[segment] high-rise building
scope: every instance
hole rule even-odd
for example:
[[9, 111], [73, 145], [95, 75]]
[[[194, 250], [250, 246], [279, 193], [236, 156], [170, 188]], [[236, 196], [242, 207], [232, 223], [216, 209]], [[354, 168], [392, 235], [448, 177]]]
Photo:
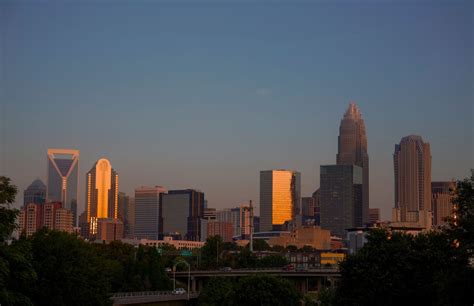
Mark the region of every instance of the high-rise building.
[[119, 177], [117, 172], [112, 167], [109, 161], [103, 158], [98, 160], [92, 168], [86, 175], [86, 206], [89, 237], [90, 238], [94, 239], [97, 234], [98, 219], [105, 218], [118, 218], [118, 199]]
[[370, 208], [369, 211], [369, 218], [368, 223], [373, 224], [379, 222], [380, 222], [380, 209], [378, 208]]
[[134, 238], [133, 234], [135, 221], [135, 217], [134, 198], [131, 198], [123, 192], [119, 192], [118, 197], [118, 219], [122, 220], [124, 229], [124, 237], [129, 238]]
[[188, 240], [197, 241], [201, 241], [201, 232], [202, 230], [201, 221], [204, 215], [204, 193], [200, 191], [192, 189], [186, 189], [184, 190], [171, 190], [167, 193], [160, 194], [161, 214], [160, 222], [162, 219], [162, 232], [164, 236], [174, 235], [184, 237]]
[[299, 172], [287, 170], [268, 170], [260, 172], [260, 227], [262, 231], [281, 230], [286, 221], [293, 221], [299, 213], [301, 196], [301, 177]]
[[232, 223], [228, 222], [217, 221], [213, 220], [214, 221], [209, 221], [207, 224], [207, 237], [217, 236], [217, 235], [221, 237], [224, 243], [225, 242], [232, 242], [233, 232], [233, 228]]
[[63, 149], [47, 149], [48, 160], [47, 175], [47, 202], [61, 202], [63, 208], [71, 210], [73, 214], [73, 223], [75, 227], [77, 223], [78, 184], [79, 169], [79, 150]]
[[312, 197], [314, 200], [314, 215], [315, 225], [319, 226], [320, 224], [320, 191], [318, 188], [314, 193], [313, 191]]
[[70, 210], [62, 208], [62, 202], [48, 202], [46, 203], [30, 203], [26, 205], [20, 210], [19, 219], [19, 228], [21, 233], [25, 233], [27, 237], [30, 236], [40, 229], [44, 227], [51, 229], [73, 233], [73, 216]]
[[166, 189], [161, 186], [150, 187], [142, 186], [135, 189], [135, 220], [134, 237], [141, 239], [145, 239], [158, 240], [160, 232], [160, 194], [166, 192]]
[[124, 233], [125, 237], [130, 238], [134, 238], [135, 236], [135, 207], [135, 198], [133, 197], [129, 197], [128, 200], [126, 213], [126, 217], [125, 218], [127, 223], [125, 228], [124, 226]]
[[315, 211], [315, 199], [312, 197], [302, 197], [301, 201], [302, 211], [301, 213], [303, 217], [314, 217]]
[[321, 227], [331, 231], [332, 235], [345, 239], [347, 229], [355, 227], [359, 227], [363, 226], [362, 215], [363, 210], [362, 205], [362, 193], [363, 171], [361, 167], [353, 165], [327, 165], [320, 167], [320, 217]]
[[39, 179], [35, 179], [24, 191], [24, 206], [31, 203], [44, 204], [46, 200], [46, 185]]
[[446, 218], [453, 216], [453, 203], [451, 202], [453, 198], [452, 192], [455, 190], [456, 186], [455, 182], [449, 181], [437, 181], [437, 182], [431, 182], [432, 200], [433, 226], [443, 226], [446, 222]]
[[392, 218], [394, 222], [408, 222], [429, 229], [431, 226], [431, 160], [430, 147], [429, 143], [425, 143], [420, 136], [413, 135], [402, 138], [400, 144], [395, 145], [394, 160], [395, 192], [395, 206], [392, 213]]
[[254, 216], [253, 221], [253, 231], [254, 233], [259, 232], [260, 232], [260, 217], [258, 216]]
[[365, 124], [360, 111], [356, 104], [350, 103], [348, 108], [340, 124], [338, 142], [337, 165], [354, 165], [362, 167], [363, 172], [362, 215], [362, 222], [364, 223], [368, 222], [369, 208], [369, 161], [367, 147], [367, 140]]

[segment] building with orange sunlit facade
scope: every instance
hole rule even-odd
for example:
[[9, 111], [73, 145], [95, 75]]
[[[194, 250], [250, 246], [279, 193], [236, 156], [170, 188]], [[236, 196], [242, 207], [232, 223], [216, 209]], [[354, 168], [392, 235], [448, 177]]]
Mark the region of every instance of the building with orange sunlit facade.
[[269, 170], [260, 172], [260, 227], [262, 231], [280, 230], [286, 221], [292, 221], [299, 212], [300, 208], [301, 190], [301, 177], [299, 172], [287, 170]]
[[87, 226], [88, 238], [94, 239], [97, 234], [98, 219], [105, 218], [109, 218], [118, 219], [118, 188], [119, 184], [117, 172], [112, 167], [110, 163], [107, 159], [101, 159], [96, 162], [94, 166], [86, 175], [86, 198], [87, 224], [84, 225]]

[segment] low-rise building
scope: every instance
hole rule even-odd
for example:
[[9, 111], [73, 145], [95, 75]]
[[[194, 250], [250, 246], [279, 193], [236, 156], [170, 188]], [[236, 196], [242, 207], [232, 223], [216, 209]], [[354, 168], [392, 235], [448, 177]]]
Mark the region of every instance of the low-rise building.
[[174, 246], [177, 250], [186, 249], [196, 249], [200, 248], [204, 246], [205, 242], [198, 241], [176, 240], [171, 237], [166, 236], [161, 240], [138, 239], [122, 239], [122, 242], [131, 244], [136, 246], [141, 245], [156, 247], [160, 247], [164, 245], [170, 245]]
[[282, 234], [278, 237], [272, 238], [268, 240], [268, 244], [272, 246], [279, 245], [285, 247], [292, 245], [296, 246], [298, 248], [302, 248], [305, 246], [309, 246], [315, 249], [323, 250], [327, 250], [331, 249], [331, 238], [330, 231], [322, 229], [318, 226], [303, 226], [297, 228], [294, 230], [285, 234]]

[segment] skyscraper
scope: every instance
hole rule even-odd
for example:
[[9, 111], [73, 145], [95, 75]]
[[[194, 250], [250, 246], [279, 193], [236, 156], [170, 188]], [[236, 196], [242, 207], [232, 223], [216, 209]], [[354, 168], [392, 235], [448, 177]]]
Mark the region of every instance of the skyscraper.
[[400, 144], [395, 145], [394, 160], [395, 192], [395, 205], [392, 215], [393, 222], [406, 222], [415, 223], [422, 227], [431, 228], [431, 160], [430, 147], [429, 143], [425, 143], [420, 136], [413, 135], [402, 138]]
[[23, 204], [26, 208], [26, 205], [31, 203], [44, 204], [46, 199], [46, 185], [39, 179], [35, 179], [24, 191], [24, 204]]
[[99, 218], [112, 218], [116, 219], [118, 216], [118, 190], [119, 184], [117, 172], [112, 168], [110, 162], [106, 159], [99, 159], [92, 168], [86, 175], [86, 203], [88, 231], [92, 239], [97, 233], [97, 223]]
[[318, 188], [317, 190], [313, 192], [312, 197], [314, 200], [314, 213], [315, 225], [320, 225], [320, 189]]
[[281, 170], [269, 170], [260, 172], [260, 227], [261, 231], [281, 230], [285, 222], [294, 220], [295, 216], [299, 213], [301, 196], [301, 177], [299, 171]]
[[346, 237], [346, 229], [363, 226], [362, 217], [363, 206], [362, 201], [362, 194], [363, 170], [361, 167], [353, 165], [328, 165], [320, 167], [320, 219], [321, 227], [331, 231], [332, 235], [345, 239]]
[[453, 203], [451, 202], [453, 198], [452, 191], [454, 191], [456, 187], [455, 182], [449, 181], [440, 181], [431, 183], [432, 199], [433, 226], [441, 226], [446, 223], [445, 218], [453, 216]]
[[142, 186], [135, 189], [135, 225], [134, 236], [139, 239], [147, 239], [158, 240], [160, 232], [160, 194], [166, 192], [166, 189], [160, 186], [150, 187]]
[[129, 238], [133, 238], [133, 231], [135, 222], [134, 199], [130, 197], [123, 192], [119, 192], [118, 197], [118, 219], [122, 220], [123, 224], [124, 231], [124, 237]]
[[368, 222], [369, 208], [369, 164], [367, 146], [367, 138], [364, 120], [363, 120], [359, 109], [356, 104], [350, 103], [348, 108], [340, 124], [338, 142], [337, 165], [356, 165], [362, 167], [363, 172], [362, 213], [362, 220], [363, 224]]
[[47, 176], [47, 201], [51, 202], [56, 201], [61, 202], [63, 208], [71, 210], [73, 214], [73, 222], [75, 227], [77, 223], [77, 206], [78, 198], [79, 150], [61, 149], [48, 149], [47, 152], [48, 159]]
[[160, 221], [162, 220], [163, 225], [162, 230], [163, 235], [173, 234], [177, 234], [188, 240], [197, 241], [201, 241], [201, 233], [202, 229], [201, 222], [204, 216], [204, 208], [205, 196], [203, 192], [192, 189], [187, 189], [183, 190], [171, 190], [166, 194], [164, 193], [160, 194], [161, 214]]

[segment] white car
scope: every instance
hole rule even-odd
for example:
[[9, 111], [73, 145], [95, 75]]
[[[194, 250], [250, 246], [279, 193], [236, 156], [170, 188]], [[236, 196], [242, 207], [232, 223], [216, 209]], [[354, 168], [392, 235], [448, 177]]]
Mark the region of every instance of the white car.
[[182, 288], [177, 288], [173, 290], [172, 293], [175, 294], [185, 294], [186, 292], [187, 291]]

